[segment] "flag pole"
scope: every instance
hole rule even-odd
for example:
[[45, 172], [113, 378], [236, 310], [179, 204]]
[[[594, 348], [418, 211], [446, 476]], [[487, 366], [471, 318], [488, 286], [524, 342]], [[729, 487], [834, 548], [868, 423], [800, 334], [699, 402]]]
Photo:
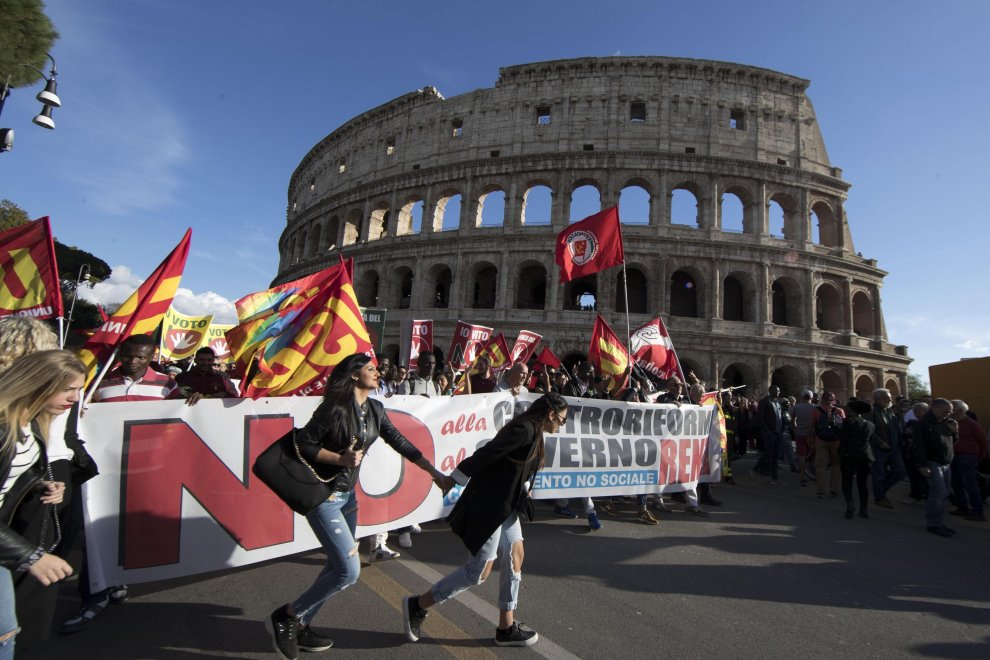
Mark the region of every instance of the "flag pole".
[[[629, 308], [628, 289], [628, 282], [626, 274], [626, 266], [624, 258], [622, 264], [622, 271], [625, 305], [625, 314], [627, 330], [626, 335], [626, 343], [627, 354], [629, 362], [628, 366], [630, 370], [626, 377], [624, 386], [628, 387], [629, 381], [632, 376], [631, 328], [630, 323]], [[621, 236], [621, 228], [620, 230], [620, 238]]]
[[80, 410], [85, 410], [94, 395], [97, 388], [113, 364], [119, 347], [115, 347], [107, 361], [98, 375], [95, 379], [91, 387], [87, 393]]

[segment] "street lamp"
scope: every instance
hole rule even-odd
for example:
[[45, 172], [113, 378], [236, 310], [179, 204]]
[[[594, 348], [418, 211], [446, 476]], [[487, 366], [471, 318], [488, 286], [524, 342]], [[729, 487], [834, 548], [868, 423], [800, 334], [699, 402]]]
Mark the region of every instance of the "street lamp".
[[[53, 109], [61, 106], [61, 101], [57, 94], [57, 69], [55, 60], [49, 53], [45, 54], [52, 63], [49, 75], [45, 76], [44, 72], [31, 65], [24, 64], [20, 65], [34, 70], [47, 80], [43, 90], [37, 94], [36, 99], [43, 104], [41, 112], [33, 118], [32, 122], [38, 126], [54, 131], [55, 125], [52, 115]], [[0, 152], [12, 150], [14, 135], [13, 129], [5, 128], [0, 128]], [[10, 74], [0, 91], [0, 114], [2, 111], [4, 102], [10, 93]]]

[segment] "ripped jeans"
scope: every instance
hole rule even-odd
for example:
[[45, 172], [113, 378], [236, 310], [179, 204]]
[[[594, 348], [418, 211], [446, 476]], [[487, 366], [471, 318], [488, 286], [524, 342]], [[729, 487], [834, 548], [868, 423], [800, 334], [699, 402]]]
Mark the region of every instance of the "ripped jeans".
[[520, 522], [516, 513], [512, 513], [493, 533], [474, 556], [470, 556], [467, 563], [435, 584], [431, 590], [435, 603], [440, 604], [469, 588], [482, 583], [482, 576], [488, 561], [493, 561], [501, 550], [499, 600], [498, 607], [504, 611], [516, 610], [522, 570], [513, 570], [512, 548], [515, 543], [523, 540]]
[[16, 616], [15, 601], [15, 594], [13, 584], [13, 577], [10, 570], [4, 567], [0, 567], [0, 641], [0, 660], [12, 660], [14, 656], [16, 634], [19, 630]]
[[346, 493], [335, 493], [307, 516], [307, 520], [326, 552], [326, 563], [311, 587], [296, 599], [292, 604], [293, 611], [303, 626], [309, 625], [323, 604], [332, 596], [355, 583], [360, 575], [360, 561], [354, 536], [357, 517], [357, 501], [353, 490]]

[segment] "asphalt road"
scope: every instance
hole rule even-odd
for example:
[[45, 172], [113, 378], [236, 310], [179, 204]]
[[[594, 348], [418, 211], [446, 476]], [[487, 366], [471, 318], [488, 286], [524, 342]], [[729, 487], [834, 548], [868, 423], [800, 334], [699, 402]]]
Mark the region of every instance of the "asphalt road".
[[[738, 486], [718, 485], [714, 494], [725, 502], [705, 520], [684, 514], [680, 505], [656, 527], [636, 523], [634, 501], [621, 503], [619, 517], [602, 516], [604, 529], [591, 533], [584, 522], [554, 518], [547, 503], [537, 507], [542, 519], [524, 525], [526, 555], [518, 618], [540, 632], [541, 640], [529, 649], [501, 649], [492, 644], [496, 618], [497, 574], [485, 584], [431, 611], [420, 643], [406, 643], [399, 613], [402, 595], [420, 591], [464, 561], [465, 549], [441, 522], [429, 524], [399, 560], [364, 567], [359, 583], [330, 600], [314, 622], [337, 641], [326, 657], [367, 658], [618, 658], [767, 658], [894, 658], [915, 657], [990, 658], [990, 524], [946, 519], [959, 533], [948, 540], [924, 532], [924, 507], [901, 505], [907, 484], [894, 488], [895, 511], [871, 507], [871, 519], [844, 520], [842, 499], [815, 499], [813, 485], [800, 488], [797, 474], [783, 473], [781, 487], [747, 473], [752, 461], [735, 462]], [[317, 552], [208, 576], [133, 586], [129, 602], [111, 606], [90, 628], [71, 636], [59, 636], [17, 655], [22, 660], [273, 658], [269, 640], [261, 621], [276, 606], [300, 593], [317, 573], [323, 557]], [[61, 585], [58, 621], [76, 611], [75, 584]]]

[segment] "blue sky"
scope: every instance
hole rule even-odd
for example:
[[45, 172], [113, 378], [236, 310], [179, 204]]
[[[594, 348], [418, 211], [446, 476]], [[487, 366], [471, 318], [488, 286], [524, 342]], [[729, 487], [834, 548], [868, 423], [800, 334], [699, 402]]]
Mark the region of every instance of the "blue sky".
[[188, 314], [208, 309], [231, 315], [227, 301], [267, 286], [277, 268], [276, 242], [285, 221], [287, 184], [294, 168], [314, 144], [355, 114], [428, 84], [448, 97], [494, 84], [500, 66], [581, 56], [660, 55], [724, 60], [774, 69], [812, 80], [809, 89], [831, 158], [853, 185], [846, 205], [856, 249], [889, 271], [882, 293], [889, 340], [909, 345], [914, 370], [927, 376], [927, 365], [990, 354], [985, 190], [990, 139], [988, 74], [990, 3], [976, 0], [938, 3], [905, 0], [814, 3], [684, 1], [624, 2], [379, 2], [183, 0], [49, 0], [47, 10], [61, 36], [55, 47], [63, 107], [55, 112], [56, 132], [44, 131], [29, 124], [37, 110], [36, 89], [16, 90], [7, 103], [0, 124], [17, 130], [15, 151], [0, 155], [0, 196], [12, 199], [35, 217], [50, 214], [58, 239], [96, 253], [116, 268], [115, 279], [98, 293], [105, 302], [118, 301], [157, 265], [190, 225], [194, 242], [177, 307]]

